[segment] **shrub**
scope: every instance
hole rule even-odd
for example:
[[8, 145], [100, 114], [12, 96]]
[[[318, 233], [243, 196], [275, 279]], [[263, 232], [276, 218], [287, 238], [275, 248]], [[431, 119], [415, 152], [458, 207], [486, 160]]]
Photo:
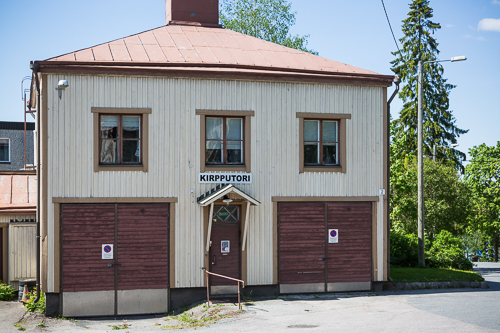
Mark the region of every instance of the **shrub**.
[[413, 234], [405, 234], [401, 232], [391, 231], [390, 236], [390, 262], [392, 266], [407, 267], [413, 267], [417, 266], [418, 262], [418, 237]]
[[0, 301], [9, 301], [13, 299], [15, 294], [16, 290], [9, 285], [5, 284], [0, 280]]
[[34, 312], [39, 310], [41, 313], [45, 313], [46, 305], [45, 298], [45, 294], [41, 292], [39, 301], [37, 303], [33, 303], [36, 298], [36, 288], [34, 288], [32, 292], [30, 294], [30, 300], [24, 304], [27, 312]]
[[459, 238], [455, 237], [448, 231], [442, 230], [438, 235], [437, 233], [435, 240], [426, 255], [429, 260], [428, 262], [430, 267], [447, 268], [453, 268], [463, 270], [472, 270], [473, 266], [472, 262], [467, 259], [462, 251], [463, 243]]

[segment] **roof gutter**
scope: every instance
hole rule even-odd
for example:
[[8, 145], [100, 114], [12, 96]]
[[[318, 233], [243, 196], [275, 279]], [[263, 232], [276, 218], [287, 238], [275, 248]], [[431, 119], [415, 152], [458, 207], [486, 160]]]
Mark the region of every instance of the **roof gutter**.
[[36, 215], [36, 256], [37, 260], [36, 267], [36, 297], [33, 303], [37, 303], [40, 299], [40, 290], [41, 262], [40, 258], [41, 254], [40, 247], [40, 228], [40, 197], [41, 193], [40, 188], [41, 188], [40, 183], [41, 183], [40, 178], [41, 173], [40, 170], [40, 134], [41, 130], [40, 125], [41, 112], [40, 99], [40, 84], [38, 76], [38, 72], [40, 65], [36, 63], [31, 63], [29, 68], [33, 71], [33, 75], [36, 81], [36, 91], [37, 95], [36, 108], [36, 115], [37, 151], [36, 171], [37, 177], [37, 192]]
[[392, 278], [390, 276], [390, 228], [391, 224], [390, 219], [390, 121], [390, 111], [390, 105], [393, 100], [398, 92], [400, 87], [400, 83], [401, 81], [399, 77], [395, 76], [393, 81], [397, 87], [389, 99], [387, 103], [387, 114], [388, 112], [387, 121], [388, 137], [386, 149], [387, 149], [387, 179], [388, 183], [387, 190], [387, 202], [386, 209], [385, 215], [386, 213], [387, 227], [387, 247], [389, 252], [387, 256], [387, 269], [388, 275], [387, 273], [388, 280], [392, 282]]

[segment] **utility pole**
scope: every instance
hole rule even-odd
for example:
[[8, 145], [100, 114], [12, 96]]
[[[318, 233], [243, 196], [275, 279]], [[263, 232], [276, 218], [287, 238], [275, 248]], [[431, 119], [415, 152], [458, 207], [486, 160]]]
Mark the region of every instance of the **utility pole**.
[[[423, 64], [422, 60], [419, 60], [418, 65], [418, 123], [417, 127], [418, 135], [418, 222], [418, 264], [420, 268], [425, 268], [425, 249], [424, 216], [425, 207], [424, 202], [424, 190], [423, 157]], [[458, 57], [453, 57], [449, 60], [443, 60], [427, 61], [424, 63], [441, 62], [450, 61], [452, 62], [468, 60], [465, 56], [456, 56]], [[433, 149], [435, 157], [435, 145]]]
[[418, 133], [418, 264], [420, 268], [425, 268], [425, 260], [424, 247], [425, 243], [424, 224], [424, 193], [423, 170], [423, 108], [422, 104], [423, 100], [423, 62], [419, 59], [418, 66], [418, 125], [417, 129]]

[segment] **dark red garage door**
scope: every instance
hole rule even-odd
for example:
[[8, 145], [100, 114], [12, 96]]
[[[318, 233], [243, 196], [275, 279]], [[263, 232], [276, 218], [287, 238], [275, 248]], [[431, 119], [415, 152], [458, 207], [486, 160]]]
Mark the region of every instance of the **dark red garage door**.
[[[155, 291], [168, 289], [169, 245], [169, 204], [63, 204], [62, 209], [62, 278], [63, 308], [68, 314], [79, 310], [75, 302], [82, 301], [89, 305], [90, 309], [82, 310], [82, 315], [97, 315], [145, 313], [155, 313], [154, 306], [148, 307], [148, 300], [141, 297], [155, 298], [160, 293]], [[111, 244], [113, 248], [113, 259], [103, 259], [103, 244]], [[155, 302], [162, 302], [166, 297], [158, 297]], [[135, 301], [141, 308], [133, 309]], [[150, 290], [141, 292], [133, 290]]]
[[[281, 293], [295, 293], [369, 289], [371, 280], [371, 202], [321, 203], [293, 203], [280, 203], [278, 208], [279, 212], [279, 281]], [[328, 233], [332, 229], [338, 229], [338, 243], [329, 243]]]

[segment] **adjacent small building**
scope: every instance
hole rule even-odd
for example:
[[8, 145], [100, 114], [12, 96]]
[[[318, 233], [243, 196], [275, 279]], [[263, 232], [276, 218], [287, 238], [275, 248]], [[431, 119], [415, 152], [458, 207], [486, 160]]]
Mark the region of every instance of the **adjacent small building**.
[[31, 280], [36, 278], [36, 210], [37, 196], [36, 173], [34, 170], [12, 172], [6, 171], [0, 171], [0, 279], [17, 289], [20, 280]]
[[[40, 122], [41, 157], [40, 182], [41, 190], [42, 290], [46, 293], [47, 312], [71, 316], [84, 316], [161, 313], [206, 297], [207, 282], [203, 269], [245, 281], [245, 291], [255, 295], [370, 290], [373, 284], [388, 278], [388, 193], [389, 115], [387, 109], [387, 90], [395, 77], [365, 70], [224, 29], [218, 23], [218, 1], [204, 0], [195, 1], [166, 0], [167, 22], [165, 26], [31, 64], [34, 71], [32, 102]], [[236, 283], [213, 276], [208, 282], [212, 294], [234, 293]]]
[[35, 123], [26, 122], [26, 133], [25, 130], [25, 122], [14, 122], [0, 121], [0, 171], [9, 171], [25, 169], [25, 157], [26, 159], [26, 165], [33, 166], [34, 162], [34, 137]]

